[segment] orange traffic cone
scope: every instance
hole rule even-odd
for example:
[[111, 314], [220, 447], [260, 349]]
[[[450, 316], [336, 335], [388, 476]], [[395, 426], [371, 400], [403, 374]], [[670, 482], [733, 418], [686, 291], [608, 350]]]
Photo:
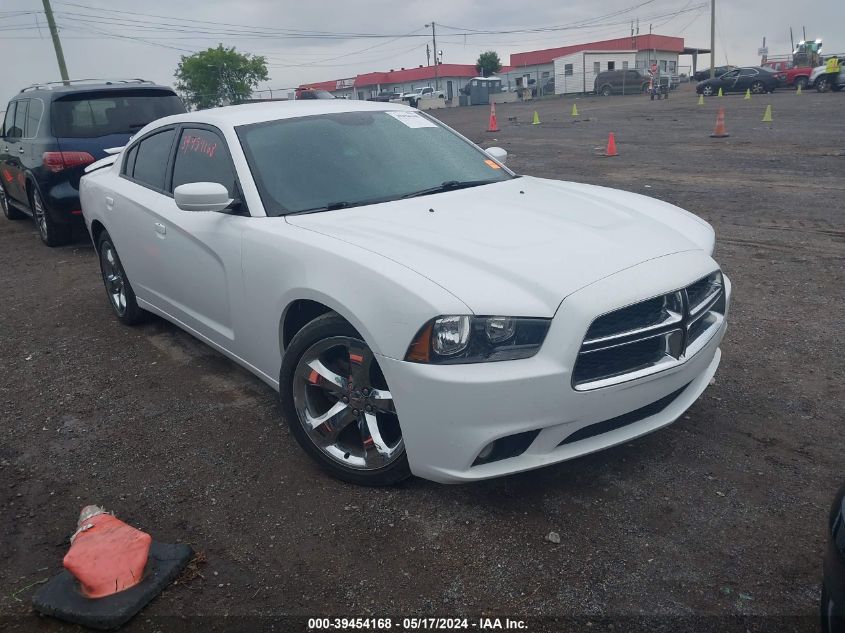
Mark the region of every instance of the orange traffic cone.
[[71, 546], [63, 561], [65, 569], [44, 584], [32, 598], [33, 607], [40, 613], [85, 626], [100, 629], [115, 629], [129, 620], [176, 578], [185, 567], [193, 555], [192, 549], [184, 544], [173, 545], [154, 542], [149, 534], [132, 527], [97, 505], [83, 507], [75, 534], [71, 538]]
[[497, 121], [495, 107], [495, 102], [491, 106], [489, 121], [488, 132], [495, 132], [499, 131], [497, 124]]
[[714, 131], [710, 136], [714, 138], [722, 138], [730, 136], [726, 131], [725, 122], [724, 108], [720, 108], [717, 116], [716, 125]]
[[608, 138], [607, 146], [605, 156], [611, 157], [614, 156], [618, 156], [615, 140], [614, 132], [610, 132]]

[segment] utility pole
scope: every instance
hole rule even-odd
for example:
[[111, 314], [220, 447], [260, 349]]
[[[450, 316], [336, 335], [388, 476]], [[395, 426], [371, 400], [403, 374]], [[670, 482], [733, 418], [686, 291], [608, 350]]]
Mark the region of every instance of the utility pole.
[[431, 50], [429, 44], [426, 44], [426, 48], [427, 64], [429, 67], [431, 64]]
[[61, 78], [65, 85], [69, 85], [69, 76], [67, 70], [62, 48], [54, 18], [50, 3], [50, 0], [43, 0], [43, 5], [52, 39], [59, 68]]
[[439, 90], [439, 76], [438, 59], [436, 41], [435, 24], [434, 20], [429, 24], [424, 25], [427, 27], [431, 26], [432, 32], [432, 42], [434, 55], [435, 83], [435, 90]]
[[710, 45], [711, 49], [710, 68], [710, 77], [711, 79], [715, 78], [715, 29], [716, 17], [715, 0], [711, 0], [711, 40]]

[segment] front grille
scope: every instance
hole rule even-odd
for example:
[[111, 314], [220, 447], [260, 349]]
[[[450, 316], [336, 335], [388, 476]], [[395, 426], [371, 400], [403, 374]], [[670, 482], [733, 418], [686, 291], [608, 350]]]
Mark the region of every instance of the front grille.
[[716, 331], [723, 321], [726, 308], [723, 277], [720, 272], [716, 271], [684, 288], [630, 305], [600, 316], [593, 321], [582, 344], [573, 372], [572, 384], [575, 389], [583, 391], [603, 387], [648, 375], [677, 364], [698, 352]]

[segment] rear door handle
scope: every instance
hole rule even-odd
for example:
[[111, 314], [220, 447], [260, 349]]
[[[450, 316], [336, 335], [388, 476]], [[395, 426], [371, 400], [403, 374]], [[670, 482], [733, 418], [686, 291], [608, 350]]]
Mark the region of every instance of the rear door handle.
[[158, 234], [165, 235], [166, 233], [166, 226], [162, 223], [158, 222], [154, 223], [155, 229]]
[[110, 197], [111, 196], [106, 196], [105, 198], [106, 206], [108, 210], [112, 210], [114, 206], [114, 198]]
[[25, 152], [25, 148], [21, 147], [20, 147], [18, 151], [19, 151], [19, 154], [24, 154]]

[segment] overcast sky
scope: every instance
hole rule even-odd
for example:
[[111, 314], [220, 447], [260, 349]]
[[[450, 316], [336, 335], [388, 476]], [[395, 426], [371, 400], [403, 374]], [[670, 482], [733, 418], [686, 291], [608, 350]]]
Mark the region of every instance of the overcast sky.
[[[618, 0], [562, 2], [558, 0], [429, 0], [425, 2], [403, 2], [395, 0], [240, 0], [234, 3], [211, 0], [53, 0], [70, 77], [141, 77], [170, 85], [181, 55], [220, 44], [267, 56], [270, 81], [258, 88], [284, 89], [308, 82], [351, 77], [363, 72], [426, 64], [427, 22], [437, 22], [437, 42], [445, 63], [473, 63], [481, 51], [495, 49], [506, 64], [511, 53], [630, 35], [630, 21], [639, 18], [640, 34], [647, 33], [651, 22], [655, 33], [684, 37], [687, 46], [709, 47], [709, 0]], [[805, 26], [808, 38], [823, 37], [825, 52], [845, 52], [845, 1], [821, 0], [805, 3], [794, 0], [717, 0], [717, 65], [727, 62], [738, 65], [759, 63], [757, 50], [766, 35], [770, 55], [790, 53], [789, 27], [798, 42]], [[0, 56], [4, 61], [0, 84], [0, 110], [22, 86], [60, 78], [40, 0], [4, 0], [0, 5]], [[319, 39], [297, 37], [288, 31], [322, 32]], [[392, 35], [384, 38], [334, 37], [338, 34]], [[477, 34], [471, 31], [530, 30], [534, 32]], [[578, 26], [592, 20], [587, 27], [553, 31], [535, 29]], [[691, 63], [689, 57], [681, 57], [681, 66]], [[702, 57], [699, 65], [709, 64], [708, 56]]]

